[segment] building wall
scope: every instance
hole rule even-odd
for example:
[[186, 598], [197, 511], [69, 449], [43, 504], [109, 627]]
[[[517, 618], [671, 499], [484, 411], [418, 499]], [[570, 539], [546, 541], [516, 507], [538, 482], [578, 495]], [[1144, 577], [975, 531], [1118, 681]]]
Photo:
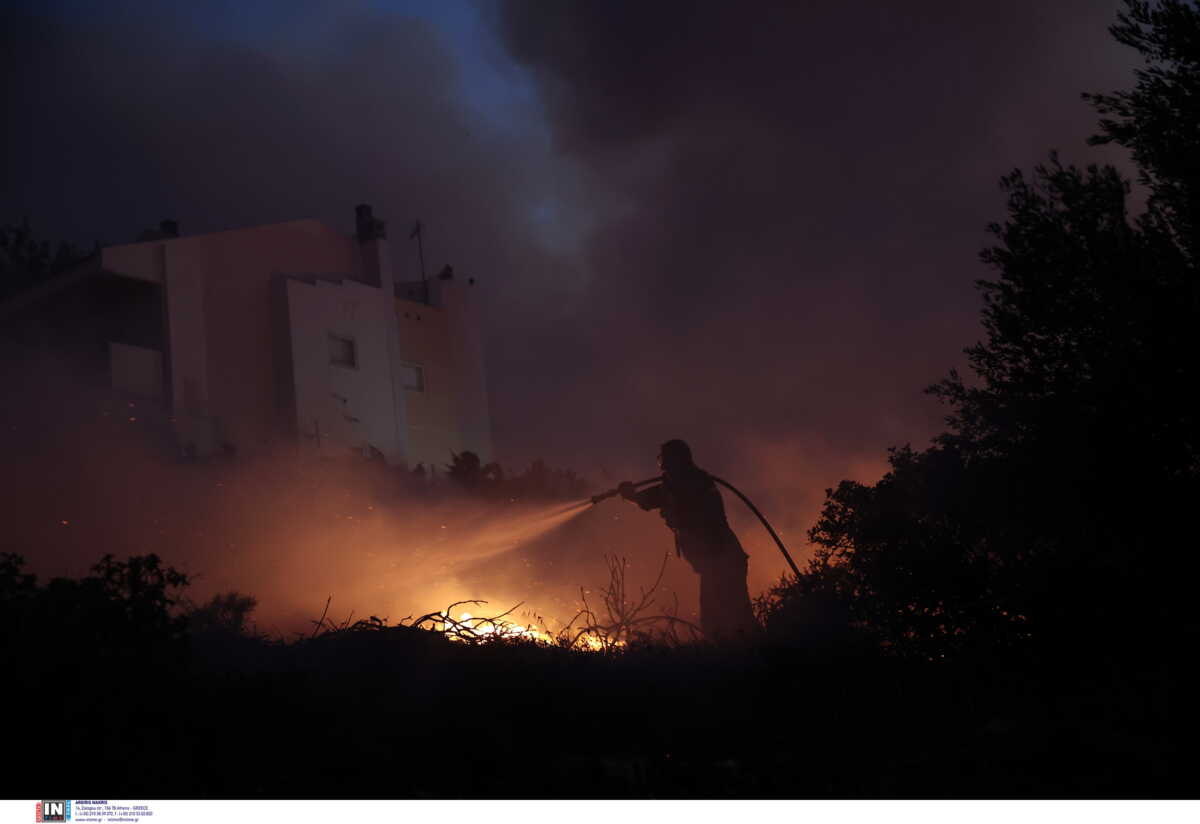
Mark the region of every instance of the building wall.
[[410, 445], [409, 465], [415, 466], [419, 463], [441, 470], [451, 459], [451, 453], [461, 451], [466, 447], [456, 428], [457, 408], [457, 389], [449, 335], [449, 325], [445, 312], [420, 302], [397, 299], [393, 304], [398, 323], [400, 363], [421, 367], [424, 387], [420, 390], [404, 389], [403, 378], [400, 382], [407, 411], [408, 441]]
[[[406, 411], [395, 390], [399, 377], [394, 368], [392, 341], [396, 334], [395, 318], [379, 289], [351, 281], [306, 283], [296, 278], [286, 282], [297, 431], [303, 446], [328, 457], [345, 456], [352, 451], [365, 455], [376, 449], [390, 465], [406, 461]], [[333, 362], [330, 336], [349, 342], [353, 364]]]
[[355, 241], [312, 219], [107, 248], [103, 253], [103, 268], [131, 277], [164, 282], [172, 400], [181, 443], [202, 455], [224, 448], [249, 453], [270, 449], [290, 433], [284, 410], [279, 409], [279, 381], [290, 379], [290, 363], [282, 363], [278, 336], [287, 334], [274, 322], [272, 281], [282, 272], [336, 272], [347, 278], [358, 271], [359, 255]]
[[206, 411], [220, 422], [222, 441], [239, 451], [259, 452], [269, 449], [290, 433], [285, 423], [287, 410], [278, 409], [278, 381], [290, 379], [291, 364], [280, 361], [275, 336], [285, 333], [272, 325], [272, 278], [280, 273], [340, 273], [348, 277], [357, 271], [355, 242], [315, 221], [296, 222], [168, 241], [168, 271], [172, 279], [178, 274], [203, 279], [204, 340], [197, 342], [206, 353]]
[[422, 366], [425, 377], [424, 391], [406, 390], [411, 464], [422, 463], [440, 469], [451, 460], [451, 454], [468, 450], [475, 452], [484, 462], [492, 460], [493, 453], [479, 314], [475, 304], [473, 285], [455, 280], [434, 279], [426, 283], [402, 283], [397, 286], [397, 294], [420, 296], [428, 294], [430, 304], [398, 298], [395, 303], [399, 324], [401, 361]]
[[162, 353], [157, 350], [109, 341], [110, 376], [112, 388], [128, 394], [161, 401], [163, 389], [163, 374]]
[[457, 402], [456, 427], [462, 439], [463, 448], [476, 452], [486, 461], [491, 459], [493, 449], [482, 333], [482, 318], [473, 283], [458, 280], [438, 280], [430, 298], [447, 316], [448, 350], [454, 364]]
[[130, 278], [157, 283], [163, 283], [163, 258], [166, 242], [145, 242], [109, 247], [102, 249], [102, 268]]
[[[470, 449], [489, 461], [492, 452], [478, 315], [466, 285], [451, 281], [430, 282], [430, 304], [395, 299], [387, 241], [343, 235], [312, 219], [202, 235], [151, 241], [103, 250], [103, 269], [133, 278], [162, 284], [167, 346], [164, 353], [177, 434], [184, 449], [201, 456], [224, 450], [249, 455], [285, 444], [317, 449], [329, 456], [376, 450], [391, 464], [443, 466], [452, 453]], [[354, 369], [330, 363], [329, 333], [354, 340], [358, 361]], [[405, 363], [423, 368], [424, 388], [404, 389]]]
[[206, 280], [204, 270], [197, 262], [195, 254], [184, 254], [183, 250], [169, 249], [171, 263], [167, 263], [168, 250], [165, 244], [158, 244], [163, 262], [164, 314], [166, 321], [167, 356], [170, 370], [170, 396], [176, 433], [185, 452], [194, 455], [208, 455], [218, 451], [226, 441], [209, 400], [207, 332], [205, 305]]

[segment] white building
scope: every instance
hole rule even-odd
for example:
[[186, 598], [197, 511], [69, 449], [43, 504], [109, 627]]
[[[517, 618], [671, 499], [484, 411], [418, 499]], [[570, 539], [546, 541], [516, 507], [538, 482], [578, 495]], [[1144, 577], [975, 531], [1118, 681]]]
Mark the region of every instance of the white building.
[[[473, 280], [460, 283], [449, 271], [427, 282], [395, 282], [383, 223], [372, 217], [370, 206], [359, 206], [356, 233], [348, 237], [313, 219], [181, 237], [169, 221], [152, 240], [105, 248], [89, 264], [104, 279], [142, 282], [144, 306], [160, 305], [158, 333], [124, 340], [116, 332], [108, 335], [108, 357], [112, 386], [127, 393], [163, 399], [181, 450], [199, 456], [223, 452], [262, 454], [283, 445], [328, 456], [380, 455], [390, 466], [442, 466], [453, 452], [471, 450], [490, 461], [492, 449], [480, 325]], [[140, 325], [153, 329], [156, 320], [143, 318]]]

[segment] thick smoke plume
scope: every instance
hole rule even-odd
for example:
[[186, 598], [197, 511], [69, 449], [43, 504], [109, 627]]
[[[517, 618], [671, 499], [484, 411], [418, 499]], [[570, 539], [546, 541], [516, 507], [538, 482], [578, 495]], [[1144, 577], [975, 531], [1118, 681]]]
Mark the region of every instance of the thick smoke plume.
[[[563, 501], [481, 500], [442, 482], [434, 485], [378, 463], [311, 458], [296, 452], [194, 462], [172, 456], [169, 421], [161, 411], [136, 399], [119, 399], [58, 360], [31, 354], [23, 363], [37, 374], [5, 368], [0, 376], [20, 393], [0, 417], [0, 457], [11, 481], [4, 500], [5, 551], [21, 553], [40, 577], [81, 577], [106, 553], [120, 558], [153, 553], [194, 579], [186, 595], [198, 604], [219, 593], [236, 591], [257, 597], [256, 623], [261, 631], [286, 637], [310, 628], [330, 597], [330, 620], [373, 615], [392, 621], [440, 610], [457, 601], [482, 600], [489, 604], [470, 608], [473, 614], [499, 614], [520, 603], [513, 620], [555, 630], [572, 619], [590, 588], [606, 582], [605, 556], [629, 557], [631, 547], [648, 546], [660, 526], [653, 517], [611, 505], [567, 508]], [[695, 587], [677, 560], [670, 567], [663, 605], [678, 587], [681, 616], [694, 617]], [[631, 558], [628, 583], [632, 592], [655, 576], [662, 554]]]
[[[448, 41], [432, 23], [361, 4], [265, 3], [243, 17], [234, 6], [195, 8], [132, 1], [50, 15], [40, 5], [4, 13], [1, 47], [6, 105], [3, 221], [29, 214], [37, 231], [54, 238], [121, 243], [170, 216], [188, 233], [315, 216], [349, 230], [352, 205], [365, 201], [390, 222], [399, 277], [416, 277], [416, 256], [404, 245], [408, 220], [423, 219], [431, 259], [479, 277], [489, 311], [488, 356], [498, 458], [517, 468], [539, 455], [607, 485], [652, 474], [656, 445], [673, 436], [689, 439], [702, 466], [738, 484], [767, 512], [799, 555], [825, 488], [848, 476], [870, 481], [883, 470], [886, 446], [927, 438], [942, 414], [919, 390], [959, 362], [960, 348], [977, 338], [976, 254], [1003, 208], [995, 179], [1057, 146], [1067, 160], [1090, 159], [1082, 146], [1095, 121], [1077, 93], [1121, 86], [1129, 69], [1106, 33], [1116, 2], [895, 4], [563, 3], [509, 2], [479, 7], [497, 37], [484, 57], [498, 88], [532, 89], [483, 106]], [[361, 551], [344, 535], [287, 563], [288, 511], [263, 504], [272, 528], [212, 564], [234, 589], [276, 580], [282, 598], [289, 569], [326, 567]], [[730, 500], [731, 515], [752, 556], [751, 589], [761, 589], [785, 568], [763, 532]], [[659, 521], [617, 507], [590, 520], [641, 524], [635, 550], [652, 568], [670, 542]], [[73, 479], [81, 499], [138, 494], [81, 460]], [[64, 429], [62, 436], [86, 456], [96, 444]]]
[[[690, 439], [701, 464], [742, 484], [799, 544], [825, 488], [845, 477], [871, 481], [881, 473], [887, 446], [924, 441], [939, 425], [941, 412], [920, 390], [959, 364], [959, 349], [979, 337], [973, 280], [987, 273], [975, 261], [989, 223], [1003, 215], [997, 176], [1059, 147], [1067, 160], [1095, 157], [1083, 144], [1096, 124], [1079, 91], [1121, 85], [1127, 75], [1106, 32], [1117, 3], [776, 3], [740, 7], [726, 2], [555, 4], [509, 0], [493, 18], [512, 54], [535, 74], [560, 150], [580, 163], [609, 207], [588, 243], [584, 263], [592, 274], [572, 353], [581, 367], [590, 402], [568, 396], [569, 421], [622, 447], [635, 444], [646, 454], [668, 435]], [[757, 527], [748, 533], [758, 574], [783, 568]]]

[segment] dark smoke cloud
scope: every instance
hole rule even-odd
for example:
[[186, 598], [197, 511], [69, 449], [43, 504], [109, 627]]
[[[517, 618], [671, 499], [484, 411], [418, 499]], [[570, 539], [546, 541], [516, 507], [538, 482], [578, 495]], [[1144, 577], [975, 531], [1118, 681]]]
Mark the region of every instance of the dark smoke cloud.
[[[462, 275], [477, 275], [491, 311], [497, 429], [503, 444], [504, 423], [541, 413], [525, 406], [521, 370], [543, 370], [521, 331], [525, 325], [554, 323], [556, 307], [569, 301], [579, 279], [564, 256], [576, 231], [569, 202], [544, 207], [572, 182], [571, 168], [549, 156], [537, 109], [519, 96], [479, 105], [443, 32], [426, 20], [354, 3], [296, 2], [176, 4], [156, 2], [27, 5], [0, 9], [0, 54], [5, 114], [0, 222], [29, 216], [39, 236], [89, 243], [124, 243], [170, 216], [189, 234], [314, 216], [350, 232], [354, 205], [366, 201], [390, 223], [394, 260], [403, 279], [419, 277], [415, 246], [406, 240], [411, 219], [423, 219], [429, 269], [451, 261]], [[440, 597], [532, 598], [534, 592], [497, 574], [471, 591], [445, 571], [472, 558], [465, 544], [492, 547], [517, 527], [480, 527], [428, 561], [406, 557], [386, 568], [391, 606], [362, 582], [376, 575], [370, 564], [443, 536], [444, 522], [469, 523], [473, 513], [403, 512], [393, 501], [372, 514], [379, 535], [348, 535], [347, 511], [311, 518], [314, 501], [363, 501], [364, 493], [342, 471], [332, 467], [319, 495], [286, 462], [237, 467], [170, 467], [164, 439], [148, 433], [143, 413], [117, 416], [75, 378], [58, 378], [59, 366], [38, 362], [36, 353], [9, 347], [0, 362], [6, 393], [0, 408], [0, 453], [11, 491], [0, 511], [7, 533], [0, 550], [22, 552], [41, 575], [82, 574], [106, 551], [124, 556], [155, 551], [199, 576], [201, 595], [223, 587], [247, 590], [261, 598], [260, 617], [287, 622], [333, 593], [344, 608], [402, 617], [403, 611], [433, 608]], [[499, 65], [492, 80], [500, 87], [520, 81]], [[517, 469], [532, 455], [511, 451], [503, 458]]]
[[627, 2], [550, 4], [511, 0], [493, 18], [515, 58], [535, 72], [560, 150], [581, 162], [613, 203], [588, 245], [586, 264], [593, 274], [574, 354], [586, 368], [589, 398], [569, 407], [582, 429], [649, 450], [671, 433], [691, 437], [703, 462], [735, 472], [795, 531], [811, 522], [822, 488], [847, 475], [869, 481], [881, 469], [886, 446], [911, 441], [919, 445], [938, 427], [942, 412], [919, 391], [960, 361], [960, 349], [979, 337], [974, 279], [987, 274], [975, 260], [988, 222], [1004, 216], [996, 179], [1016, 165], [1029, 166], [1057, 146], [1068, 161], [1097, 157], [1084, 144], [1096, 121], [1078, 93], [1126, 84], [1129, 64], [1105, 31], [1115, 17], [1116, 3], [829, 3]]
[[[165, 4], [128, 3], [70, 22], [28, 14], [3, 20], [6, 110], [3, 220], [27, 211], [44, 231], [79, 240], [120, 241], [170, 215], [191, 232], [315, 215], [348, 229], [352, 204], [369, 200], [392, 224], [396, 260], [416, 271], [403, 241], [405, 222], [419, 215], [430, 229], [430, 257], [482, 278], [489, 307], [492, 408], [501, 460], [517, 464], [541, 454], [604, 482], [652, 474], [656, 444], [673, 436], [690, 439], [701, 464], [740, 483], [798, 546], [826, 487], [847, 476], [870, 480], [882, 470], [887, 445], [925, 440], [942, 414], [919, 390], [961, 361], [960, 350], [979, 336], [974, 279], [987, 274], [975, 260], [989, 222], [1004, 214], [996, 179], [1014, 166], [1029, 166], [1057, 146], [1067, 160], [1110, 159], [1083, 147], [1096, 119], [1077, 95], [1127, 84], [1129, 60], [1106, 34], [1116, 2], [734, 4], [727, 2], [519, 3], [480, 6], [515, 64], [494, 58], [495, 75], [516, 84], [531, 76], [539, 96], [506, 103], [502, 122], [477, 116], [453, 53], [427, 23], [354, 4], [266, 4], [287, 20], [262, 36], [218, 37], [213, 32], [239, 29], [238, 4], [173, 15]], [[784, 568], [780, 559], [739, 514], [759, 586]]]

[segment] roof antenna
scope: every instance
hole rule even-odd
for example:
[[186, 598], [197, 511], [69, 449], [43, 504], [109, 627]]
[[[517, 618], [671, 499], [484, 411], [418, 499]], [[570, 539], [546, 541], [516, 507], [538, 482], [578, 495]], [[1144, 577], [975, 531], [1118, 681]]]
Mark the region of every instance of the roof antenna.
[[428, 305], [430, 301], [429, 290], [424, 261], [423, 250], [423, 245], [422, 224], [419, 218], [415, 222], [414, 226], [410, 233], [409, 238], [411, 240], [415, 237], [418, 243], [418, 251], [421, 275], [423, 296], [424, 298], [423, 302]]

